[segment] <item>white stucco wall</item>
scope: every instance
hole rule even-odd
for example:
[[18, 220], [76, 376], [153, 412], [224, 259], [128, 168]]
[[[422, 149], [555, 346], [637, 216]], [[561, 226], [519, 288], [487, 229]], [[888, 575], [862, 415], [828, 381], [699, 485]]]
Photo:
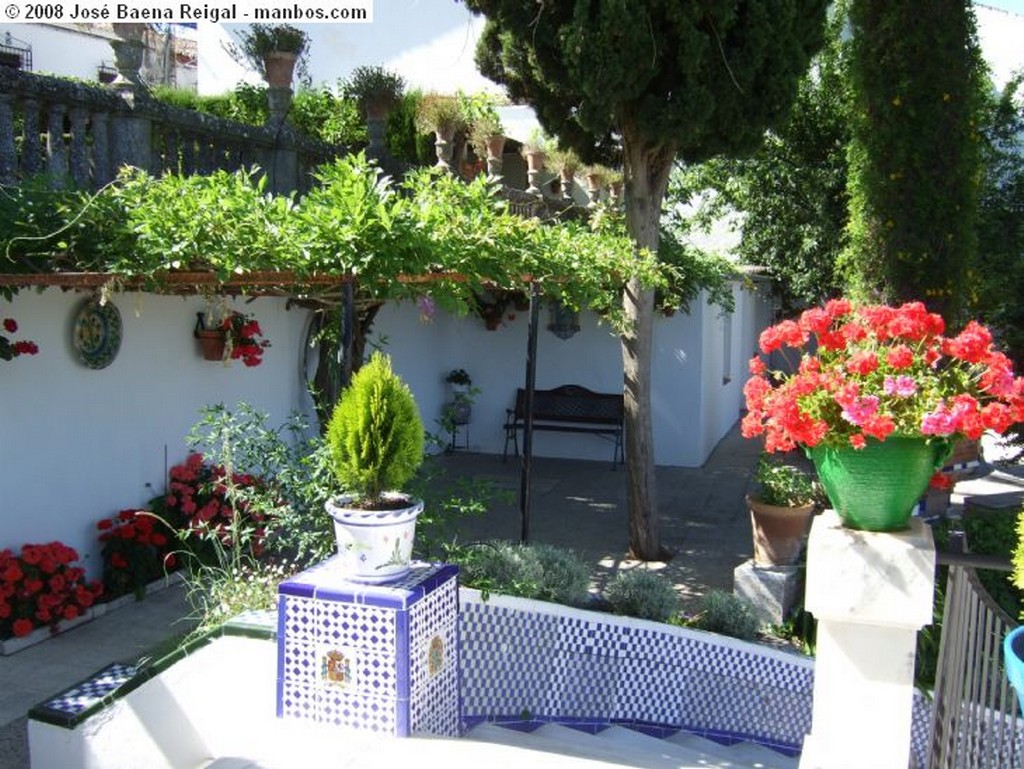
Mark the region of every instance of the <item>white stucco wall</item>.
[[[269, 425], [277, 427], [294, 411], [312, 411], [299, 356], [309, 312], [288, 307], [285, 299], [234, 300], [234, 308], [256, 316], [272, 344], [259, 368], [203, 361], [191, 333], [197, 312], [206, 309], [205, 299], [121, 293], [113, 298], [125, 326], [120, 352], [108, 368], [92, 371], [77, 361], [71, 342], [73, 316], [87, 295], [50, 289], [43, 292], [22, 291], [9, 303], [0, 301], [0, 318], [14, 317], [21, 326], [14, 339], [32, 339], [41, 353], [0, 363], [0, 490], [0, 549], [60, 539], [78, 550], [91, 577], [98, 577], [101, 568], [95, 523], [125, 507], [140, 506], [163, 491], [168, 468], [187, 456], [186, 436], [205, 406], [220, 403], [233, 407], [242, 401], [269, 415]], [[768, 309], [759, 296], [736, 287], [737, 310], [731, 323], [732, 381], [722, 384], [723, 322], [717, 309], [697, 300], [690, 315], [656, 316], [653, 370], [653, 414], [656, 462], [661, 465], [699, 466], [738, 418], [748, 358], [760, 329], [768, 322]], [[456, 317], [439, 311], [431, 323], [421, 323], [417, 307], [407, 302], [383, 307], [371, 332], [371, 342], [390, 353], [395, 370], [410, 384], [428, 429], [438, 433], [442, 406], [450, 397], [444, 378], [452, 368], [466, 368], [478, 389], [468, 436], [470, 451], [500, 454], [504, 447], [503, 420], [517, 388], [524, 385], [529, 312], [521, 311], [491, 332], [478, 317]], [[548, 310], [543, 309], [538, 344], [537, 387], [546, 389], [573, 382], [603, 393], [622, 391], [622, 364], [618, 338], [591, 313], [582, 313], [580, 333], [565, 341], [547, 330]], [[535, 455], [611, 461], [613, 444], [592, 435], [537, 432], [534, 441]]]
[[[764, 296], [736, 286], [737, 310], [731, 322], [731, 382], [723, 384], [723, 321], [717, 307], [709, 307], [703, 299], [694, 302], [690, 315], [656, 316], [653, 348], [652, 389], [655, 454], [658, 465], [699, 466], [739, 417], [747, 364], [762, 326], [756, 325], [770, 317]], [[484, 453], [503, 452], [505, 410], [513, 405], [516, 388], [524, 386], [529, 311], [518, 312], [499, 329], [490, 332], [476, 316], [458, 318], [439, 311], [430, 323], [421, 322], [416, 306], [406, 303], [382, 308], [372, 329], [371, 339], [392, 356], [394, 368], [411, 386], [428, 429], [440, 430], [436, 422], [449, 395], [443, 379], [452, 368], [466, 368], [478, 390], [469, 427], [469, 450]], [[537, 387], [543, 390], [572, 382], [600, 392], [619, 392], [623, 388], [620, 343], [607, 324], [600, 324], [595, 314], [583, 312], [580, 332], [564, 341], [547, 330], [548, 309], [541, 310], [537, 360]], [[610, 461], [612, 444], [595, 436], [537, 431], [534, 438], [535, 455]]]
[[6, 33], [30, 44], [32, 49], [32, 70], [37, 73], [77, 77], [89, 81], [96, 81], [98, 69], [101, 64], [113, 67], [114, 57], [110, 41], [113, 35], [109, 33], [64, 28], [48, 24], [0, 24], [0, 38]]
[[124, 508], [141, 505], [164, 489], [167, 468], [187, 455], [185, 438], [204, 405], [220, 403], [230, 406], [243, 401], [271, 415], [271, 425], [281, 424], [290, 412], [308, 405], [308, 397], [300, 385], [298, 351], [308, 312], [287, 308], [284, 299], [259, 299], [247, 304], [236, 300], [234, 308], [256, 316], [271, 344], [260, 367], [247, 368], [237, 361], [227, 366], [202, 360], [192, 335], [196, 312], [206, 309], [204, 299], [125, 294], [114, 297], [124, 326], [121, 350], [110, 367], [92, 371], [77, 361], [70, 340], [74, 314], [86, 295], [50, 289], [41, 294], [25, 290], [10, 303], [0, 301], [0, 317], [15, 317], [20, 327], [15, 339], [30, 339], [39, 345], [40, 353], [0, 363], [0, 401], [3, 405], [0, 443], [0, 549], [59, 539], [78, 550], [91, 576], [98, 576], [101, 567], [94, 523]]

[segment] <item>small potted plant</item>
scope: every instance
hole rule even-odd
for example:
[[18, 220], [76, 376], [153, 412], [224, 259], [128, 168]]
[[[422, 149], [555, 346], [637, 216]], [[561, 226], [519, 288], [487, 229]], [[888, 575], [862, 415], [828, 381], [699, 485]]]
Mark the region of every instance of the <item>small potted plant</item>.
[[12, 318], [5, 318], [2, 322], [2, 328], [5, 333], [0, 333], [0, 360], [9, 361], [21, 355], [34, 355], [38, 353], [38, 347], [35, 342], [27, 340], [12, 340], [5, 334], [15, 334], [18, 330], [18, 323]]
[[457, 97], [432, 92], [424, 95], [420, 100], [417, 106], [415, 121], [416, 129], [422, 133], [435, 133], [435, 147], [438, 159], [437, 166], [450, 169], [452, 145], [456, 132], [465, 129], [467, 123]]
[[343, 87], [343, 96], [355, 101], [366, 120], [386, 120], [389, 113], [401, 99], [405, 88], [405, 81], [401, 76], [380, 66], [360, 66], [355, 69]]
[[388, 582], [399, 578], [409, 571], [417, 516], [423, 511], [423, 502], [398, 490], [416, 473], [424, 457], [424, 427], [411, 390], [392, 370], [389, 358], [378, 351], [357, 372], [339, 400], [329, 421], [326, 438], [333, 471], [345, 492], [326, 501], [325, 508], [334, 520], [340, 558], [347, 576], [354, 581], [373, 583]]
[[577, 153], [571, 148], [564, 149], [556, 148], [547, 153], [547, 163], [551, 169], [559, 174], [563, 199], [571, 200], [575, 174], [577, 170], [581, 165], [581, 160]]
[[470, 133], [470, 140], [477, 154], [486, 158], [488, 165], [488, 172], [492, 175], [500, 175], [502, 168], [502, 157], [506, 140], [502, 123], [497, 113], [491, 106], [481, 110], [478, 115], [473, 118]]
[[809, 476], [795, 466], [771, 460], [765, 452], [761, 454], [755, 472], [756, 489], [746, 497], [753, 530], [754, 562], [756, 566], [767, 567], [787, 566], [797, 562], [807, 535], [815, 507], [815, 487]]
[[470, 388], [472, 384], [472, 380], [469, 374], [462, 368], [452, 370], [446, 375], [445, 380], [451, 387], [455, 399], [466, 398], [469, 394]]
[[271, 87], [290, 88], [294, 70], [297, 64], [301, 75], [305, 73], [305, 56], [309, 47], [309, 38], [305, 32], [290, 25], [277, 25], [253, 24], [237, 34], [237, 44], [227, 44], [227, 50], [238, 63], [247, 64], [256, 70]]
[[218, 361], [240, 360], [248, 367], [261, 365], [264, 351], [270, 346], [269, 340], [264, 339], [261, 327], [254, 318], [235, 311], [230, 311], [219, 320], [212, 314], [197, 313], [197, 318], [194, 335], [199, 344], [201, 353], [205, 360]]

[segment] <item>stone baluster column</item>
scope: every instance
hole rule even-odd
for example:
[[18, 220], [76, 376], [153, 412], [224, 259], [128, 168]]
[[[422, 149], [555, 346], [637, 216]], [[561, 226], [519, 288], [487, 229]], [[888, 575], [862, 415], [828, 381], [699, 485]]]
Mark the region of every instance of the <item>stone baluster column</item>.
[[0, 94], [0, 184], [10, 185], [16, 181], [17, 160], [13, 116], [12, 97], [8, 94]]
[[171, 127], [167, 127], [164, 133], [164, 154], [161, 172], [166, 169], [177, 173], [181, 167], [181, 154], [182, 138], [181, 131]]
[[111, 165], [110, 142], [110, 129], [109, 114], [105, 112], [97, 112], [92, 115], [92, 173], [94, 186], [99, 187], [111, 181], [114, 175]]
[[47, 171], [51, 186], [55, 188], [62, 188], [66, 186], [68, 175], [68, 153], [64, 138], [64, 124], [67, 113], [67, 107], [62, 104], [51, 104], [48, 109], [47, 134]]
[[88, 110], [82, 107], [74, 107], [69, 111], [71, 127], [70, 158], [70, 166], [71, 178], [77, 188], [86, 189], [90, 186], [91, 177], [87, 136]]
[[194, 174], [197, 169], [196, 136], [189, 133], [184, 133], [181, 138], [181, 158], [182, 172], [185, 174]]
[[215, 155], [211, 140], [208, 136], [200, 135], [197, 139], [199, 144], [198, 149], [198, 173], [205, 174], [212, 173], [215, 169]]
[[36, 100], [28, 99], [22, 103], [23, 125], [23, 144], [21, 162], [22, 173], [24, 177], [35, 175], [42, 171], [42, 147], [40, 139], [40, 105]]
[[914, 517], [908, 530], [890, 533], [863, 532], [842, 527], [834, 511], [826, 511], [815, 519], [809, 538], [805, 606], [818, 620], [811, 734], [805, 739], [799, 769], [907, 769], [910, 761], [916, 636], [919, 629], [932, 622], [935, 553], [930, 527]]

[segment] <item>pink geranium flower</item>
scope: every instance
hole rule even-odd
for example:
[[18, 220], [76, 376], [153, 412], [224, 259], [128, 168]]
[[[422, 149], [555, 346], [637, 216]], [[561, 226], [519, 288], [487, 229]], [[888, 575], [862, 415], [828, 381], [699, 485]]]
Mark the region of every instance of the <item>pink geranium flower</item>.
[[748, 364], [752, 375], [744, 387], [748, 412], [740, 425], [746, 437], [764, 436], [767, 451], [789, 450], [798, 445], [809, 447], [821, 444], [864, 448], [867, 436], [884, 441], [889, 435], [979, 438], [988, 429], [999, 433], [1024, 420], [1024, 379], [1015, 376], [1009, 358], [993, 348], [992, 334], [973, 320], [957, 335], [946, 338], [944, 320], [917, 301], [897, 307], [855, 304], [843, 298], [804, 312], [798, 320], [786, 320], [764, 331], [760, 338], [762, 354], [800, 355], [783, 371], [769, 371], [765, 360], [758, 356]]

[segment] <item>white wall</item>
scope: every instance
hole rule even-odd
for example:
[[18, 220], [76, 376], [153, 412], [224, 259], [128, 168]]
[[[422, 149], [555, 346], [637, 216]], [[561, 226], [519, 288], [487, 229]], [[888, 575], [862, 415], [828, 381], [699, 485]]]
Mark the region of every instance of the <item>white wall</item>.
[[98, 68], [102, 63], [113, 67], [114, 57], [110, 41], [113, 36], [109, 33], [65, 29], [45, 24], [0, 24], [0, 37], [9, 32], [13, 37], [31, 44], [33, 61], [32, 70], [36, 73], [78, 77], [90, 81], [96, 81]]
[[[312, 411], [299, 356], [309, 312], [287, 308], [285, 299], [235, 300], [233, 307], [256, 316], [272, 343], [261, 366], [249, 369], [235, 361], [228, 367], [201, 359], [191, 333], [197, 312], [207, 308], [204, 299], [132, 294], [114, 296], [125, 328], [120, 353], [108, 368], [93, 371], [77, 362], [71, 343], [72, 318], [87, 295], [50, 289], [43, 292], [21, 291], [11, 303], [0, 302], [0, 318], [14, 317], [21, 327], [14, 338], [35, 340], [41, 353], [0, 363], [0, 490], [0, 549], [60, 539], [78, 550], [90, 575], [97, 577], [101, 568], [95, 523], [125, 507], [140, 506], [164, 490], [167, 468], [187, 456], [186, 436], [205, 405], [247, 403], [268, 414], [271, 427], [281, 425], [292, 411]], [[653, 370], [653, 413], [656, 462], [661, 465], [699, 466], [738, 418], [747, 363], [759, 332], [769, 320], [767, 305], [756, 294], [736, 288], [737, 310], [732, 320], [732, 381], [722, 383], [722, 321], [717, 309], [697, 300], [690, 315], [656, 316]], [[494, 332], [475, 316], [460, 318], [439, 311], [431, 323], [422, 323], [412, 302], [383, 307], [370, 336], [392, 356], [394, 369], [410, 384], [428, 429], [439, 431], [438, 420], [449, 393], [443, 377], [453, 368], [466, 368], [478, 390], [469, 431], [470, 451], [500, 454], [504, 447], [503, 420], [518, 387], [524, 386], [528, 312], [518, 311]], [[545, 389], [573, 382], [601, 392], [621, 392], [622, 369], [619, 339], [591, 313], [582, 313], [580, 333], [564, 341], [547, 330], [548, 312], [543, 308], [538, 342], [537, 387]], [[534, 442], [535, 455], [611, 461], [613, 444], [592, 435], [537, 432]]]
[[[722, 322], [717, 307], [709, 307], [702, 298], [693, 303], [691, 315], [679, 313], [669, 318], [656, 315], [653, 347], [652, 388], [654, 434], [656, 462], [661, 465], [700, 467], [718, 442], [739, 418], [748, 360], [769, 313], [764, 297], [735, 285], [737, 310], [732, 319], [731, 382], [722, 383]], [[529, 311], [519, 311], [499, 329], [490, 332], [476, 316], [458, 318], [439, 311], [431, 322], [423, 323], [413, 303], [389, 305], [381, 310], [372, 329], [371, 340], [391, 354], [394, 368], [411, 386], [428, 429], [438, 430], [436, 422], [449, 395], [443, 380], [449, 369], [466, 368], [478, 389], [469, 430], [469, 450], [484, 453], [503, 452], [505, 410], [513, 405], [516, 388], [524, 386]], [[592, 313], [581, 314], [581, 331], [566, 341], [547, 331], [547, 308], [541, 310], [537, 363], [537, 387], [543, 390], [572, 382], [603, 393], [622, 391], [622, 363], [618, 337]], [[537, 432], [534, 437], [535, 455], [611, 461], [612, 443], [590, 435]]]
[[70, 341], [72, 318], [86, 295], [50, 289], [41, 294], [23, 289], [11, 303], [0, 302], [0, 318], [15, 317], [20, 327], [14, 339], [30, 339], [39, 345], [40, 353], [0, 363], [0, 401], [3, 405], [0, 443], [0, 549], [59, 539], [77, 549], [91, 575], [97, 577], [101, 568], [95, 522], [123, 508], [141, 505], [164, 489], [167, 468], [188, 454], [185, 438], [203, 406], [221, 402], [230, 407], [243, 401], [270, 415], [270, 425], [281, 424], [293, 410], [307, 407], [308, 397], [300, 384], [298, 352], [308, 313], [304, 310], [287, 310], [284, 299], [258, 299], [248, 304], [238, 299], [232, 306], [256, 317], [271, 344], [260, 367], [247, 368], [235, 360], [229, 366], [201, 359], [192, 335], [196, 312], [207, 308], [203, 299], [131, 294], [114, 296], [124, 327], [121, 349], [110, 367], [91, 371], [77, 361]]

